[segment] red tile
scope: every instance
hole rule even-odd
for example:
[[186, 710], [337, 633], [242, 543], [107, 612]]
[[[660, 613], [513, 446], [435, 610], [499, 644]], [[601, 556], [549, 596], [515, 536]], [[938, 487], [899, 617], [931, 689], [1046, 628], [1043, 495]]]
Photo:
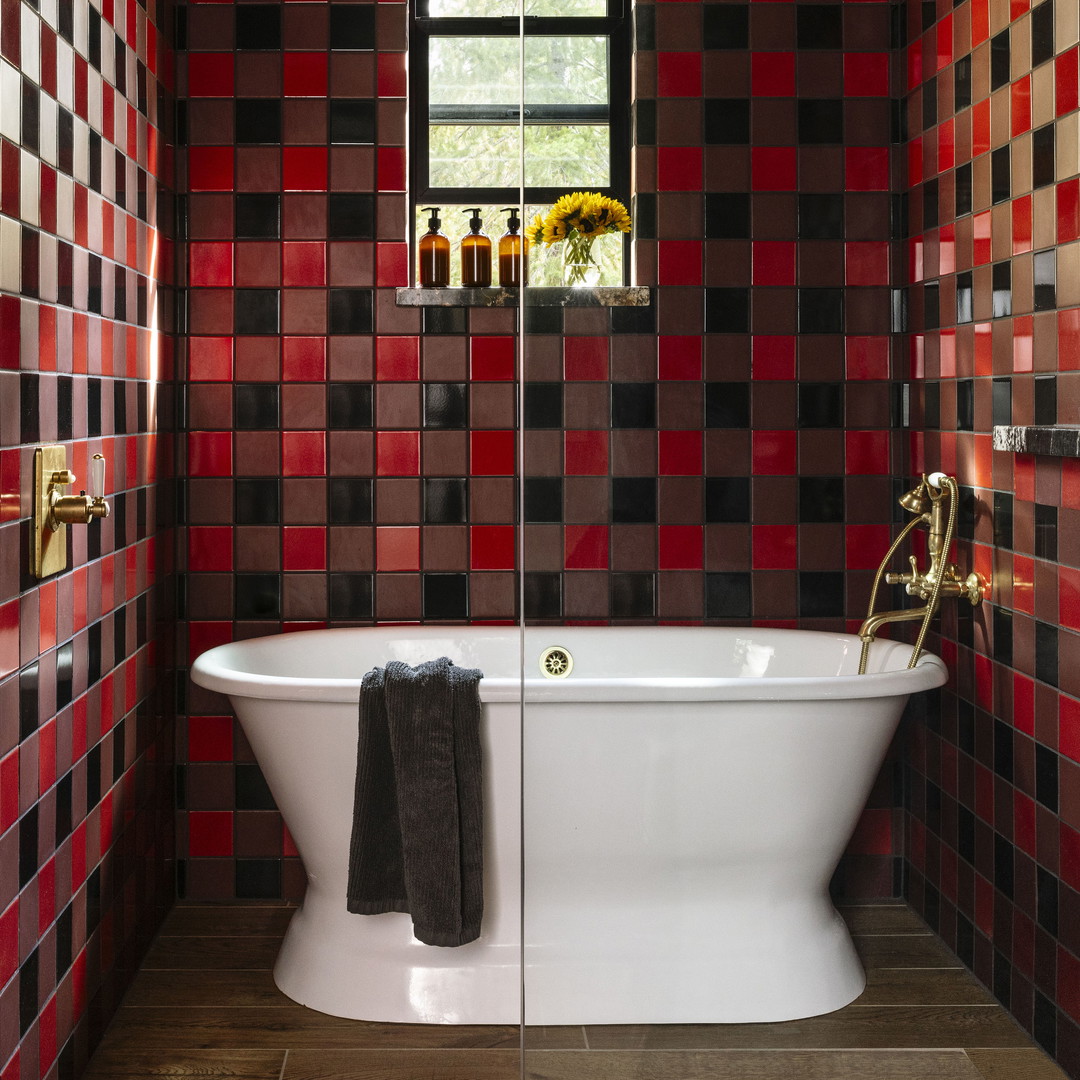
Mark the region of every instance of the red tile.
[[[9, 979], [13, 976], [19, 965], [19, 902], [15, 899], [0, 916], [0, 984], [6, 985]], [[17, 801], [18, 782], [16, 776], [14, 786]]]
[[[0, 760], [0, 832], [6, 831], [19, 817], [19, 750], [15, 749]], [[0, 939], [0, 949], [4, 944]]]
[[1059, 366], [1061, 370], [1080, 370], [1080, 308], [1061, 309], [1057, 315], [1058, 349]]
[[1060, 752], [1080, 764], [1080, 701], [1063, 694], [1059, 696], [1059, 719], [1058, 748]]
[[512, 381], [515, 376], [515, 339], [510, 336], [497, 336], [477, 335], [470, 338], [470, 379], [478, 381]]
[[567, 337], [563, 338], [564, 348], [564, 378], [568, 381], [595, 381], [608, 379], [609, 362], [608, 337], [589, 337]]
[[861, 53], [849, 52], [844, 54], [844, 92], [846, 97], [857, 96], [889, 96], [889, 81], [890, 59], [888, 53]]
[[1010, 118], [1011, 136], [1016, 137], [1031, 129], [1031, 82], [1030, 75], [1026, 75], [1011, 84], [1010, 89]]
[[18, 145], [6, 140], [0, 140], [0, 211], [17, 220], [20, 215], [20, 187], [21, 157]]
[[470, 475], [513, 475], [515, 471], [515, 439], [514, 432], [510, 430], [496, 430], [492, 431], [470, 431]]
[[1033, 236], [1032, 196], [1024, 195], [1011, 201], [1013, 254], [1017, 254], [1032, 250]]
[[889, 474], [889, 431], [851, 431], [845, 432], [846, 471], [848, 475], [879, 474]]
[[701, 336], [677, 335], [661, 335], [658, 340], [658, 375], [661, 380], [699, 380], [702, 376], [702, 340]]
[[766, 97], [770, 96], [785, 97], [794, 96], [796, 87], [795, 70], [795, 56], [793, 52], [756, 52], [751, 54], [751, 91], [753, 97]]
[[189, 246], [189, 283], [193, 286], [229, 286], [233, 284], [233, 244], [226, 242], [212, 242], [192, 241]]
[[281, 434], [282, 476], [311, 476], [326, 475], [326, 433], [321, 431], [288, 431]]
[[936, 43], [935, 70], [939, 73], [953, 61], [953, 14], [946, 14], [938, 23], [935, 29]]
[[284, 55], [283, 78], [284, 96], [289, 97], [326, 97], [328, 82], [328, 54], [324, 52], [294, 52], [286, 51]]
[[287, 287], [309, 287], [324, 286], [326, 282], [326, 244], [319, 242], [287, 242], [282, 245], [282, 283]]
[[703, 527], [699, 525], [661, 525], [658, 529], [658, 557], [660, 570], [699, 570], [703, 568]]
[[191, 191], [225, 191], [232, 190], [234, 186], [234, 163], [232, 147], [206, 146], [202, 147], [189, 147], [188, 152], [188, 186]]
[[1057, 238], [1059, 244], [1067, 243], [1080, 237], [1080, 179], [1073, 178], [1057, 185]]
[[751, 148], [751, 183], [754, 191], [793, 191], [797, 186], [797, 152], [795, 147], [759, 147]]
[[20, 639], [19, 600], [12, 600], [0, 606], [0, 678], [6, 677], [18, 669], [20, 665]]
[[229, 476], [233, 473], [232, 460], [232, 437], [230, 432], [190, 432], [187, 436], [187, 475], [194, 477]]
[[893, 853], [892, 819], [894, 811], [890, 808], [865, 808], [862, 813], [853, 835], [846, 849], [848, 854], [867, 855], [888, 855]]
[[795, 431], [773, 430], [760, 430], [752, 432], [752, 470], [754, 474], [769, 475], [794, 475], [797, 470], [797, 435]]
[[701, 431], [678, 431], [658, 431], [658, 475], [664, 476], [677, 475], [697, 476], [702, 474], [703, 456], [703, 440]]
[[323, 381], [326, 376], [326, 337], [285, 337], [283, 341], [282, 354], [282, 377], [284, 381]]
[[470, 570], [512, 570], [515, 566], [515, 528], [511, 525], [479, 525], [470, 527]]
[[607, 569], [609, 564], [609, 527], [600, 525], [566, 525], [564, 529], [564, 565], [567, 570]]
[[845, 341], [846, 373], [847, 379], [887, 379], [889, 375], [889, 339], [884, 336], [850, 336]]
[[398, 381], [416, 381], [420, 378], [419, 346], [419, 338], [411, 336], [405, 337], [380, 336], [375, 339], [375, 367], [377, 380]]
[[284, 526], [282, 540], [283, 544], [282, 563], [284, 571], [314, 571], [327, 569], [327, 529], [322, 526]]
[[189, 569], [196, 572], [233, 571], [233, 529], [229, 526], [190, 526], [187, 531], [188, 552], [187, 556]]
[[1080, 1024], [1080, 961], [1063, 945], [1057, 943], [1056, 950], [1057, 967], [1056, 972], [1056, 1004], [1076, 1022]]
[[856, 286], [886, 286], [890, 284], [889, 264], [890, 244], [886, 241], [860, 241], [845, 244], [846, 284]]
[[790, 380], [795, 378], [796, 364], [796, 356], [795, 337], [787, 335], [754, 335], [752, 346], [752, 373], [754, 379], [769, 379]]
[[1059, 839], [1059, 865], [1061, 878], [1074, 890], [1080, 890], [1080, 834], [1062, 822], [1060, 826]]
[[703, 163], [703, 150], [698, 147], [666, 147], [662, 146], [657, 148], [657, 191], [702, 191]]
[[380, 476], [418, 476], [420, 471], [420, 433], [416, 431], [384, 431], [376, 433], [376, 474]]
[[188, 380], [193, 381], [231, 381], [233, 377], [233, 339], [229, 337], [188, 337]]
[[407, 77], [406, 52], [379, 52], [377, 60], [377, 93], [379, 98], [403, 98], [407, 96], [408, 81]]
[[187, 761], [192, 762], [227, 762], [233, 760], [233, 720], [231, 716], [190, 716], [187, 721]]
[[972, 158], [976, 157], [989, 151], [991, 142], [990, 113], [990, 100], [987, 98], [974, 104], [971, 111], [972, 139]]
[[231, 97], [234, 92], [234, 55], [230, 52], [215, 52], [211, 53], [190, 53], [187, 58], [188, 77], [188, 94], [192, 97]]
[[379, 146], [376, 152], [377, 180], [377, 188], [379, 192], [392, 191], [406, 191], [406, 160], [404, 148]]
[[564, 471], [566, 475], [606, 475], [608, 471], [609, 452], [607, 431], [567, 430], [564, 437]]
[[911, 91], [917, 88], [923, 82], [923, 62], [922, 41], [914, 40], [907, 46], [907, 89]]
[[657, 72], [657, 96], [662, 97], [699, 97], [702, 92], [702, 54], [698, 52], [657, 52], [656, 56]]
[[420, 567], [420, 528], [416, 526], [386, 526], [376, 528], [376, 568], [378, 572], [397, 571], [418, 571]]
[[761, 524], [752, 526], [751, 532], [752, 554], [752, 564], [754, 569], [795, 569], [797, 565], [797, 527], [793, 525], [768, 525]]
[[188, 833], [188, 855], [195, 857], [230, 856], [233, 852], [233, 814], [228, 811], [189, 811], [187, 815]]
[[991, 212], [988, 210], [974, 215], [972, 220], [973, 232], [972, 261], [974, 266], [988, 264], [991, 260]]
[[409, 286], [409, 256], [408, 245], [404, 243], [387, 243], [376, 243], [376, 285], [385, 287]]
[[285, 191], [326, 191], [328, 184], [328, 150], [323, 147], [297, 147], [287, 146], [282, 149], [282, 182]]
[[889, 191], [889, 148], [879, 147], [847, 147], [844, 152], [845, 156], [845, 187], [851, 191]]
[[909, 187], [917, 186], [922, 180], [924, 160], [923, 153], [923, 139], [921, 135], [910, 139], [906, 147], [907, 169], [907, 182]]
[[1056, 115], [1060, 117], [1080, 107], [1080, 46], [1075, 46], [1068, 51], [1055, 58]]
[[937, 129], [937, 171], [943, 173], [951, 170], [955, 164], [955, 130], [954, 123], [952, 119], [942, 123]]
[[752, 245], [752, 281], [754, 285], [790, 286], [796, 284], [796, 244], [792, 241], [755, 241]]

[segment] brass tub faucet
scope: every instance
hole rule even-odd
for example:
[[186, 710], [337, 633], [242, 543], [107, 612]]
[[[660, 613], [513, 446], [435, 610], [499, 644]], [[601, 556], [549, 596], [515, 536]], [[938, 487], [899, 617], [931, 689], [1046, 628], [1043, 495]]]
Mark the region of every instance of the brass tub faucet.
[[[959, 494], [956, 479], [940, 472], [924, 475], [917, 486], [900, 498], [900, 505], [915, 515], [890, 546], [875, 575], [866, 618], [858, 632], [862, 645], [859, 673], [865, 673], [869, 648], [879, 628], [889, 622], [921, 620], [921, 626], [907, 667], [912, 668], [917, 663], [930, 622], [936, 613], [943, 597], [964, 598], [974, 607], [983, 601], [982, 583], [974, 571], [962, 578], [956, 565], [948, 562], [948, 553], [954, 536]], [[916, 556], [909, 556], [910, 572], [889, 573], [886, 568], [902, 541], [917, 527], [925, 524], [929, 531], [927, 546], [930, 563], [925, 572], [920, 570]], [[874, 613], [876, 594], [882, 579], [889, 584], [903, 584], [908, 595], [915, 596], [925, 601], [924, 606]]]

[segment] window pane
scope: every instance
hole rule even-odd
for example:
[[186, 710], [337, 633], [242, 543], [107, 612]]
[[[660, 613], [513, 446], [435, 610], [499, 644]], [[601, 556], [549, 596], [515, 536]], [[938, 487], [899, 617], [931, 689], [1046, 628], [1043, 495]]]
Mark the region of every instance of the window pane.
[[[518, 0], [429, 0], [428, 15], [433, 18], [454, 17], [517, 17], [520, 11]], [[604, 17], [608, 14], [606, 0], [525, 0], [525, 13], [532, 16], [565, 18], [574, 17]]]
[[[516, 187], [520, 182], [519, 128], [515, 126], [446, 124], [429, 126], [429, 182], [432, 187]], [[525, 128], [526, 164], [525, 185], [539, 187], [594, 188], [610, 184], [608, 129], [602, 125], [545, 125]]]
[[[432, 37], [429, 51], [429, 101], [437, 105], [489, 104], [515, 108], [521, 96], [518, 40], [514, 38], [484, 37]], [[567, 36], [529, 37], [526, 47], [526, 103], [539, 105], [594, 104], [605, 105], [608, 101], [607, 39], [603, 37]]]

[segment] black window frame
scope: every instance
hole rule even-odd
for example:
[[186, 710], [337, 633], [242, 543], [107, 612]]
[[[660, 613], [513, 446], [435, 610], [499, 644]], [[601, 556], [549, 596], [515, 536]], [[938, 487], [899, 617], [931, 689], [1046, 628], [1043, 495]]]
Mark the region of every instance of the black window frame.
[[[526, 205], [550, 204], [569, 191], [564, 187], [541, 186], [509, 187], [433, 187], [429, 175], [429, 40], [434, 37], [518, 37], [523, 27], [525, 36], [581, 36], [608, 38], [608, 106], [572, 105], [526, 107], [526, 121], [607, 123], [609, 138], [609, 184], [586, 187], [631, 206], [631, 28], [627, 0], [607, 0], [607, 15], [597, 16], [523, 17], [432, 17], [427, 14], [429, 0], [412, 0], [410, 51], [410, 235], [415, 236], [417, 209], [427, 206], [516, 205], [522, 196]], [[495, 117], [486, 106], [458, 106], [455, 113], [448, 112], [455, 106], [441, 106], [444, 119], [463, 122], [512, 120], [520, 124], [519, 108]], [[623, 236], [623, 283], [629, 283], [629, 236]]]

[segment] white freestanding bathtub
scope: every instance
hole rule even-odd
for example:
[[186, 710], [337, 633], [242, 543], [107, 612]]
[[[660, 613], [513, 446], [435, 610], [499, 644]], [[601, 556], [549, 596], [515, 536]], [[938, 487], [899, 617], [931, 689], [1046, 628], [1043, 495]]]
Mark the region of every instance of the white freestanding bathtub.
[[[535, 1024], [759, 1022], [793, 1019], [833, 1011], [860, 995], [866, 980], [845, 926], [829, 900], [827, 885], [858, 819], [909, 694], [944, 684], [948, 672], [931, 653], [905, 671], [911, 646], [879, 639], [872, 647], [868, 675], [858, 676], [859, 638], [850, 635], [748, 628], [537, 628], [449, 627], [383, 626], [285, 634], [226, 644], [198, 656], [191, 673], [197, 684], [229, 696], [305, 864], [307, 895], [292, 919], [273, 973], [282, 992], [311, 1008], [339, 1016], [378, 1021], [467, 1024], [520, 1022]], [[485, 805], [485, 913], [480, 939], [455, 949], [419, 944], [406, 914], [356, 915], [346, 912], [346, 884], [355, 766], [359, 686], [363, 673], [394, 658], [412, 664], [445, 655], [462, 667], [480, 667]], [[575, 659], [569, 678], [542, 677], [537, 659], [547, 646], [563, 646]]]

